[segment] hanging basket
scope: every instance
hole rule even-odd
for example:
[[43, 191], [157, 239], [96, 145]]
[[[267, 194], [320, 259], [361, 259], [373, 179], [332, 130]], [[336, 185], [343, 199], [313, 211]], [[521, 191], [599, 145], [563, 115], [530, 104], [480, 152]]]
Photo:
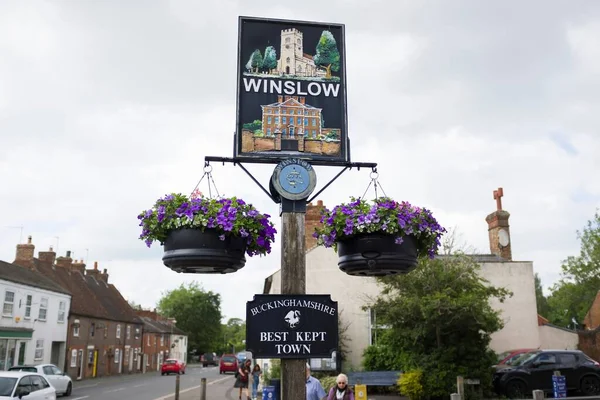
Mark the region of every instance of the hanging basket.
[[404, 236], [402, 244], [396, 244], [394, 235], [375, 234], [370, 234], [360, 235], [338, 242], [338, 252], [339, 258], [338, 265], [340, 269], [349, 275], [358, 276], [383, 276], [399, 274], [404, 274], [414, 270], [417, 264], [417, 245], [416, 240], [413, 235]]
[[220, 233], [212, 229], [207, 229], [203, 231], [196, 229], [178, 229], [170, 232], [164, 243], [164, 255], [162, 259], [165, 265], [177, 272], [210, 274], [215, 273], [233, 273], [245, 266], [246, 238], [226, 236], [224, 241], [220, 239]]

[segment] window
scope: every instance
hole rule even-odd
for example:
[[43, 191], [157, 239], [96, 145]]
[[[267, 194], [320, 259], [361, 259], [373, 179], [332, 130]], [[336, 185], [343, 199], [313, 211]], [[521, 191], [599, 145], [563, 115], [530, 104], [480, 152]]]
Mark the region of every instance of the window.
[[38, 316], [38, 320], [41, 321], [46, 321], [48, 308], [48, 298], [41, 298], [39, 311]]
[[114, 360], [115, 364], [118, 364], [119, 363], [120, 355], [120, 349], [118, 348], [115, 349], [115, 353]]
[[120, 339], [121, 337], [121, 325], [119, 324], [117, 324], [116, 329], [116, 338]]
[[32, 297], [32, 295], [27, 295], [26, 297], [26, 301], [24, 318], [26, 319], [30, 319], [31, 315]]
[[135, 330], [135, 338], [136, 340], [140, 339], [141, 329], [138, 327], [136, 327]]
[[64, 323], [65, 321], [66, 304], [65, 301], [60, 301], [59, 304], [58, 319], [58, 323]]
[[15, 292], [6, 290], [5, 293], [3, 308], [3, 316], [9, 316], [9, 317], [13, 315]]
[[90, 330], [90, 336], [93, 337], [95, 336], [95, 330], [96, 328], [95, 323], [91, 323]]
[[297, 124], [300, 125], [302, 124], [302, 119], [301, 117], [297, 117]]
[[266, 132], [267, 134], [267, 136], [271, 136], [272, 135], [271, 130], [271, 128], [267, 128]]
[[34, 355], [34, 359], [37, 360], [42, 360], [44, 355], [44, 341], [43, 339], [40, 339], [36, 340], [36, 346]]
[[54, 372], [51, 366], [44, 366], [43, 369], [44, 375], [54, 375]]
[[32, 384], [32, 392], [38, 391], [46, 388], [50, 387], [50, 385], [43, 377], [39, 376], [32, 375], [30, 378], [31, 378]]
[[283, 116], [285, 117], [282, 117], [282, 123], [285, 124], [287, 123], [287, 117]]
[[128, 346], [125, 350], [125, 364], [127, 364], [130, 356], [130, 349]]
[[150, 340], [151, 336], [149, 333], [147, 336], [147, 346], [150, 346], [151, 345]]
[[70, 366], [72, 367], [76, 367], [77, 365], [77, 349], [72, 349], [71, 353]]
[[160, 346], [164, 346], [164, 335], [160, 335]]
[[73, 328], [73, 336], [75, 337], [79, 337], [80, 326], [78, 325], [74, 325]]
[[128, 325], [126, 328], [126, 338], [127, 340], [131, 339], [131, 326]]

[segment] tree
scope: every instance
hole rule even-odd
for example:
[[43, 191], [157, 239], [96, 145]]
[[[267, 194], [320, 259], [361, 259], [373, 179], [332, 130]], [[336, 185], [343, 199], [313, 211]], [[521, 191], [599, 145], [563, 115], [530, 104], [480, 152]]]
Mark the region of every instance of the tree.
[[257, 130], [262, 130], [262, 121], [260, 120], [255, 120], [251, 123], [246, 123], [242, 125], [243, 129], [247, 129], [253, 131], [251, 132], [255, 132]]
[[330, 79], [332, 70], [335, 72], [339, 71], [340, 63], [340, 56], [334, 36], [330, 31], [324, 30], [316, 47], [316, 53], [314, 57], [314, 61], [317, 66], [326, 67], [326, 79]]
[[260, 50], [256, 49], [251, 55], [249, 62], [249, 64], [253, 70], [254, 72], [258, 73], [259, 71], [263, 66], [263, 58], [261, 53]]
[[221, 352], [225, 353], [229, 353], [245, 349], [245, 345], [244, 343], [246, 336], [246, 325], [244, 320], [237, 318], [230, 318], [227, 323], [222, 326], [223, 336], [223, 342]]
[[277, 54], [275, 49], [273, 46], [269, 46], [265, 49], [264, 56], [262, 66], [262, 68], [268, 72], [269, 72], [274, 69], [277, 68]]
[[[574, 326], [573, 320], [579, 325], [581, 325], [600, 287], [600, 214], [597, 209], [593, 219], [588, 221], [582, 232], [577, 230], [577, 236], [581, 243], [580, 255], [568, 257], [562, 264], [561, 280], [553, 286], [548, 302], [550, 310], [550, 321], [560, 326]], [[599, 325], [598, 322], [591, 321], [595, 325]]]
[[543, 317], [548, 318], [549, 312], [548, 300], [543, 293], [543, 289], [541, 284], [541, 280], [538, 274], [536, 272], [534, 277], [535, 287], [536, 299], [537, 309], [537, 313]]
[[480, 267], [471, 256], [458, 254], [433, 259], [420, 259], [417, 270], [405, 275], [380, 278], [383, 288], [381, 294], [372, 306], [376, 311], [380, 322], [390, 326], [380, 340], [387, 349], [377, 349], [384, 353], [397, 355], [393, 366], [406, 372], [423, 370], [423, 386], [427, 397], [446, 396], [454, 390], [457, 374], [481, 380], [482, 388], [491, 389], [491, 375], [488, 368], [495, 363], [496, 356], [488, 347], [491, 340], [491, 334], [501, 329], [503, 325], [498, 312], [491, 307], [490, 299], [495, 298], [502, 302], [511, 294], [508, 290], [491, 286], [479, 273]]
[[181, 285], [176, 289], [163, 293], [157, 307], [161, 315], [175, 319], [177, 327], [188, 333], [189, 340], [188, 351], [196, 350], [197, 353], [212, 352], [221, 342], [221, 302], [220, 295], [203, 289], [197, 282], [191, 282], [187, 286]]

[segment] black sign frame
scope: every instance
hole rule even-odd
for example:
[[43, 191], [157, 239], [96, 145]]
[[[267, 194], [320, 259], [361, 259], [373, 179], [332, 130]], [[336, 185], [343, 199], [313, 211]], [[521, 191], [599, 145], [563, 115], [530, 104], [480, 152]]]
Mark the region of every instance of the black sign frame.
[[333, 353], [337, 351], [339, 346], [338, 303], [332, 300], [330, 295], [311, 294], [309, 295], [255, 295], [252, 301], [247, 302], [246, 309], [246, 350], [252, 353], [254, 359], [264, 358], [285, 359], [331, 358]]
[[[346, 163], [350, 163], [350, 149], [348, 131], [346, 70], [345, 24], [249, 17], [240, 16], [238, 28], [238, 45], [236, 103], [236, 128], [234, 138], [234, 158], [276, 163], [289, 158], [299, 158], [324, 165]], [[279, 102], [280, 95], [287, 103], [287, 97], [299, 99], [303, 95], [314, 94], [319, 85], [309, 79], [315, 74], [321, 74], [313, 78], [327, 80], [336, 79], [339, 84], [339, 99], [335, 101], [315, 96], [305, 101], [308, 106], [312, 100], [317, 106], [318, 118], [309, 117], [309, 124], [314, 119], [319, 120], [319, 126], [314, 129], [305, 129], [306, 120], [302, 122], [301, 126], [287, 127], [280, 121], [285, 126], [273, 129], [264, 126], [269, 123], [264, 108], [261, 116], [258, 120], [258, 107], [265, 108]], [[256, 66], [256, 73], [252, 69], [252, 46], [245, 45], [245, 37], [251, 37], [256, 41], [257, 34], [245, 35], [248, 24], [261, 24], [267, 29], [272, 31], [278, 25], [282, 35], [275, 57], [278, 66], [268, 71], [262, 78]], [[319, 66], [315, 62], [316, 55], [304, 53], [304, 37], [303, 30], [313, 30], [313, 35], [316, 28], [330, 33], [334, 38], [334, 46], [337, 50], [339, 62], [335, 63], [337, 76], [333, 76], [331, 64], [323, 73], [322, 57]], [[304, 65], [304, 71], [293, 65], [294, 70], [284, 69], [283, 44], [283, 30], [297, 30], [302, 34], [299, 65]], [[259, 45], [267, 54], [266, 47], [277, 47], [277, 38], [265, 36]], [[254, 74], [254, 85], [249, 85], [256, 93], [246, 93], [244, 89], [252, 77], [245, 79], [244, 74]], [[333, 82], [321, 82], [322, 90], [326, 94], [326, 84], [333, 96], [335, 86]], [[279, 89], [276, 94], [269, 93], [269, 101], [259, 100], [267, 97], [267, 93], [260, 93], [264, 88], [270, 91], [275, 87]], [[305, 137], [300, 145], [288, 143], [296, 136], [300, 143], [300, 136]], [[305, 61], [314, 63], [310, 67], [311, 72], [307, 72]], [[259, 129], [254, 130], [257, 120], [261, 123]], [[311, 93], [307, 88], [311, 85], [316, 85]], [[289, 130], [301, 128], [300, 134]], [[260, 131], [263, 136], [255, 136], [255, 131]], [[273, 81], [283, 81], [278, 85], [273, 85]], [[291, 81], [297, 85], [285, 86]], [[311, 41], [314, 46], [319, 40]], [[329, 122], [333, 126], [323, 126]], [[330, 77], [320, 76], [325, 73]]]

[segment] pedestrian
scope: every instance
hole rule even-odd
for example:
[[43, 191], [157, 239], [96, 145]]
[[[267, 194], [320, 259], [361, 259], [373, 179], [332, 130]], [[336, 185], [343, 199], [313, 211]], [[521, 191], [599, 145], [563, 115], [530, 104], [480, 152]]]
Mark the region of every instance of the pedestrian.
[[253, 369], [252, 372], [252, 398], [253, 400], [257, 400], [257, 394], [260, 377], [262, 373], [261, 369], [259, 365], [260, 364], [255, 364]]
[[319, 380], [311, 376], [311, 372], [310, 365], [306, 363], [306, 400], [326, 400], [327, 394], [323, 388]]
[[251, 360], [248, 359], [239, 367], [236, 376], [236, 380], [234, 384], [234, 388], [239, 388], [239, 400], [243, 399], [242, 398], [242, 391], [244, 390], [247, 400], [251, 400], [248, 392], [249, 378], [251, 371], [250, 364], [251, 366]]
[[327, 400], [355, 400], [354, 394], [352, 390], [348, 386], [348, 377], [344, 374], [339, 374], [336, 380], [336, 386], [331, 388], [328, 395]]

